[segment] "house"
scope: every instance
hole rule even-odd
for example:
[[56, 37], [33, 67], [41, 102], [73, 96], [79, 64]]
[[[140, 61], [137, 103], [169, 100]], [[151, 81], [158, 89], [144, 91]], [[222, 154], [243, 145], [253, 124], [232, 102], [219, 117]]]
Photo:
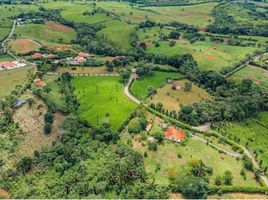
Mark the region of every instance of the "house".
[[4, 62], [0, 62], [0, 70], [1, 68], [4, 69], [14, 68], [16, 65], [14, 62], [11, 61], [2, 61]]
[[173, 126], [169, 126], [166, 131], [164, 135], [165, 137], [165, 139], [171, 140], [175, 142], [179, 142], [183, 141], [185, 137], [185, 133], [183, 132], [184, 131], [178, 130]]
[[175, 90], [180, 90], [181, 88], [180, 84], [178, 82], [174, 81], [172, 81], [172, 89]]
[[17, 99], [16, 103], [14, 105], [15, 108], [18, 108], [25, 104], [27, 102], [23, 99]]
[[34, 53], [31, 57], [32, 59], [36, 59], [44, 57], [43, 56], [43, 54], [39, 53]]
[[5, 62], [0, 62], [0, 71], [2, 70], [6, 70], [11, 69], [18, 68], [26, 66], [26, 65], [25, 63], [21, 63], [17, 61], [3, 61]]
[[37, 78], [33, 80], [34, 84], [39, 87], [47, 86], [46, 85], [46, 83], [42, 80], [39, 78]]
[[79, 52], [78, 56], [86, 58], [89, 57], [91, 57], [91, 55], [87, 53], [83, 52]]
[[146, 131], [150, 131], [152, 129], [153, 125], [154, 124], [151, 123], [147, 124], [146, 129]]
[[51, 59], [55, 58], [57, 56], [54, 54], [48, 54], [47, 56], [47, 54], [43, 56], [44, 58]]

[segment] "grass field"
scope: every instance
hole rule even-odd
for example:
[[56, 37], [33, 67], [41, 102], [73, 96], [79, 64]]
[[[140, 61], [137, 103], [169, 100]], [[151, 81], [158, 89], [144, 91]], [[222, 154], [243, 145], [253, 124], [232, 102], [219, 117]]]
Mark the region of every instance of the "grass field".
[[92, 6], [91, 8], [90, 3], [84, 3], [80, 2], [72, 3], [64, 2], [64, 4], [61, 2], [51, 2], [53, 3], [48, 3], [44, 4], [44, 7], [52, 9], [63, 9], [61, 13], [62, 17], [67, 20], [73, 21], [79, 23], [83, 22], [91, 24], [99, 23], [109, 21], [114, 19], [102, 13], [98, 13], [94, 15], [84, 15], [82, 14], [86, 11], [92, 11]]
[[226, 132], [228, 137], [236, 138], [240, 138], [240, 143], [244, 145], [245, 147], [246, 143], [248, 143], [248, 147], [251, 151], [256, 150], [257, 150], [259, 155], [257, 160], [260, 161], [262, 158], [263, 162], [263, 167], [268, 166], [268, 112], [264, 112], [259, 115], [257, 119], [249, 119], [244, 122], [231, 124], [227, 125], [222, 128], [222, 131]]
[[181, 78], [182, 76], [182, 75], [178, 73], [174, 73], [164, 72], [153, 71], [149, 76], [142, 79], [139, 79], [135, 80], [131, 86], [131, 89], [132, 93], [140, 99], [142, 100], [146, 100], [148, 96], [147, 89], [150, 85], [151, 86], [155, 89], [157, 89], [162, 86], [166, 83], [167, 78]]
[[212, 19], [210, 12], [215, 5], [215, 3], [211, 3], [189, 6], [177, 6], [155, 7], [149, 7], [143, 8], [132, 6], [128, 3], [116, 2], [98, 2], [96, 5], [106, 10], [114, 13], [118, 16], [125, 21], [128, 21], [132, 23], [139, 23], [144, 20], [149, 19], [161, 23], [167, 23], [173, 21], [178, 21], [189, 24], [204, 27], [210, 23]]
[[17, 40], [12, 40], [9, 44], [11, 48], [11, 50], [17, 54], [22, 53], [27, 53], [31, 51], [38, 51], [39, 49], [39, 45], [34, 42], [33, 40], [29, 39], [15, 39]]
[[[144, 158], [145, 168], [151, 177], [155, 178], [156, 183], [168, 185], [169, 181], [169, 174], [172, 170], [177, 174], [183, 173], [190, 169], [189, 163], [200, 159], [208, 166], [213, 167], [213, 174], [210, 178], [210, 185], [214, 184], [215, 177], [219, 175], [223, 175], [225, 170], [230, 170], [234, 177], [233, 181], [233, 185], [238, 186], [259, 186], [259, 184], [255, 181], [253, 173], [247, 172], [247, 178], [246, 182], [240, 174], [243, 167], [242, 161], [221, 153], [215, 150], [204, 143], [190, 138], [185, 142], [186, 145], [184, 146], [178, 143], [173, 143], [165, 140], [163, 144], [159, 144], [156, 152], [148, 150], [147, 139], [142, 140], [140, 135], [132, 140], [133, 148], [139, 152], [143, 155], [146, 150], [149, 156]], [[161, 120], [156, 116], [153, 122], [154, 125], [152, 129], [149, 134], [154, 131], [159, 132], [159, 131], [165, 133], [161, 130], [162, 124]], [[131, 137], [128, 133], [124, 133], [120, 136], [123, 142], [127, 142]], [[177, 156], [178, 152], [182, 155], [182, 159]], [[153, 118], [150, 114], [149, 118]]]
[[110, 123], [112, 129], [116, 130], [124, 120], [128, 117], [135, 107], [133, 103], [129, 101], [123, 92], [123, 85], [119, 82], [117, 77], [75, 77], [72, 81], [75, 88], [75, 93], [77, 97], [80, 104], [78, 112], [82, 119], [89, 121], [92, 125], [100, 125], [104, 122]]
[[75, 70], [71, 69], [74, 67], [61, 67], [57, 68], [57, 71], [56, 72], [62, 73], [67, 72], [77, 74], [85, 73], [92, 74], [113, 74], [117, 72], [108, 72], [105, 66], [95, 67], [79, 67], [79, 66], [75, 68]]
[[12, 19], [9, 18], [9, 17], [17, 15], [22, 12], [35, 11], [39, 8], [38, 7], [33, 5], [12, 5], [0, 4], [0, 22], [1, 20], [0, 27], [0, 41], [1, 41], [6, 37], [7, 37], [11, 30], [12, 26]]
[[163, 103], [163, 105], [165, 109], [178, 111], [180, 109], [180, 105], [187, 105], [195, 103], [200, 101], [202, 100], [209, 99], [212, 97], [205, 90], [192, 83], [192, 87], [191, 91], [187, 92], [184, 91], [184, 86], [185, 82], [190, 82], [186, 80], [181, 80], [179, 81], [175, 81], [181, 86], [181, 90], [173, 90], [172, 88], [172, 84], [167, 84], [157, 90], [157, 94], [153, 96], [153, 98], [149, 101], [155, 104], [159, 102]]
[[232, 66], [234, 64], [245, 58], [246, 55], [254, 52], [258, 48], [248, 47], [243, 47], [227, 45], [222, 43], [215, 43], [208, 41], [199, 41], [192, 44], [188, 41], [184, 40], [177, 40], [175, 46], [171, 47], [169, 46], [169, 42], [161, 42], [159, 47], [152, 46], [146, 49], [149, 53], [160, 54], [168, 56], [172, 56], [180, 54], [184, 54], [188, 53], [192, 54], [194, 58], [197, 62], [201, 70], [213, 70], [218, 71], [224, 67]]
[[33, 39], [39, 42], [40, 43], [46, 42], [61, 43], [69, 44], [76, 37], [76, 33], [75, 30], [69, 27], [52, 22], [49, 22], [45, 24], [28, 24], [21, 26], [17, 27], [15, 32], [18, 36], [20, 38]]
[[1, 82], [0, 89], [0, 98], [10, 94], [11, 91], [14, 90], [16, 85], [21, 85], [27, 82], [27, 78], [29, 74], [33, 72], [33, 69], [30, 67], [26, 67], [24, 68], [8, 71], [6, 71], [0, 72], [0, 84]]
[[130, 42], [129, 37], [130, 39], [130, 33], [134, 30], [134, 26], [126, 23], [124, 23], [118, 20], [114, 20], [104, 23], [105, 27], [105, 28], [98, 32], [98, 36], [103, 35], [107, 36], [110, 41], [111, 39], [112, 44], [113, 44], [117, 47], [127, 50], [130, 48]]
[[3, 54], [5, 55], [1, 55], [0, 58], [0, 62], [3, 61], [12, 61], [15, 59], [13, 58], [7, 54]]
[[239, 82], [243, 80], [244, 79], [251, 79], [255, 84], [263, 87], [268, 88], [268, 71], [260, 68], [258, 67], [250, 66], [246, 66], [246, 67], [240, 70], [231, 76], [230, 79], [234, 80], [235, 81], [239, 81]]

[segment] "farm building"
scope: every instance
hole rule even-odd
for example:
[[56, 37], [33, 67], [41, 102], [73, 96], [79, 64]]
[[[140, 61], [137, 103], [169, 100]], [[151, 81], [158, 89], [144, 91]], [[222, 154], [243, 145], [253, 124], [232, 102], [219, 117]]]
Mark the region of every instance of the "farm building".
[[39, 78], [37, 78], [33, 80], [34, 84], [37, 86], [41, 87], [46, 86], [46, 83], [42, 80]]
[[154, 124], [151, 123], [147, 124], [146, 129], [146, 131], [150, 131], [152, 129], [153, 125]]
[[169, 126], [166, 131], [164, 137], [165, 135], [165, 139], [171, 140], [176, 142], [180, 142], [184, 140], [185, 136], [185, 133], [183, 131], [179, 130], [178, 130], [174, 127], [173, 126]]
[[2, 61], [4, 62], [0, 62], [0, 71], [3, 70], [13, 69], [23, 67], [27, 65], [25, 63], [21, 63], [17, 61]]
[[34, 53], [31, 57], [32, 59], [36, 59], [44, 57], [43, 56], [43, 54], [39, 53]]

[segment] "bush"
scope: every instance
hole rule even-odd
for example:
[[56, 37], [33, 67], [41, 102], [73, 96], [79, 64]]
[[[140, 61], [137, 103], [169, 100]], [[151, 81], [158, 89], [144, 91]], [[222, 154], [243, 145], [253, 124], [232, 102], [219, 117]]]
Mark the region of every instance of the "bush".
[[157, 143], [155, 142], [149, 142], [149, 147], [148, 147], [150, 151], [157, 151]]
[[44, 129], [44, 133], [47, 134], [51, 133], [51, 124], [49, 123], [45, 123]]

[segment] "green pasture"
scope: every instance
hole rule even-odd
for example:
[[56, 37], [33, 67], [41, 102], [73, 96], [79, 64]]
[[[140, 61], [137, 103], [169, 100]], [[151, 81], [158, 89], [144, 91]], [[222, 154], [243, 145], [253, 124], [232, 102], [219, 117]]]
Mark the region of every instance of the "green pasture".
[[245, 146], [247, 146], [248, 149], [253, 152], [254, 150], [258, 152], [258, 155], [257, 160], [260, 162], [262, 159], [263, 161], [262, 167], [268, 167], [268, 112], [263, 112], [255, 119], [249, 119], [243, 122], [237, 123], [228, 124], [221, 128], [221, 132], [222, 131], [229, 137], [235, 140], [239, 139], [241, 144]]
[[222, 43], [214, 43], [207, 40], [205, 41], [198, 41], [192, 44], [186, 40], [177, 40], [175, 46], [171, 47], [169, 46], [169, 42], [165, 41], [160, 43], [159, 47], [152, 46], [147, 48], [148, 53], [167, 55], [165, 56], [172, 56], [180, 54], [184, 54], [188, 53], [192, 54], [194, 58], [197, 62], [201, 70], [213, 70], [218, 71], [224, 67], [232, 66], [234, 64], [245, 58], [247, 54], [253, 53], [258, 48], [252, 47], [244, 47], [227, 45]]
[[72, 21], [79, 23], [81, 23], [83, 22], [92, 24], [109, 21], [110, 20], [112, 20], [112, 18], [102, 13], [98, 13], [94, 15], [84, 15], [82, 14], [86, 11], [92, 11], [92, 8], [91, 3], [87, 3], [77, 2], [73, 3], [67, 2], [54, 2], [50, 3], [47, 3], [43, 5], [47, 8], [54, 9], [62, 9], [62, 10], [61, 14], [64, 19]]
[[132, 23], [139, 23], [144, 20], [149, 19], [161, 23], [167, 23], [173, 21], [178, 21], [189, 24], [198, 26], [203, 27], [207, 26], [212, 20], [210, 13], [213, 8], [217, 3], [210, 3], [188, 6], [176, 6], [154, 7], [147, 7], [141, 8], [143, 7], [132, 6], [128, 3], [125, 3], [112, 1], [110, 2], [98, 2], [96, 5], [108, 11], [112, 12], [118, 16], [125, 21], [128, 21]]
[[7, 37], [11, 30], [12, 26], [12, 19], [9, 17], [15, 16], [21, 13], [22, 12], [36, 11], [38, 8], [37, 6], [31, 5], [12, 5], [0, 4], [0, 41], [1, 41], [6, 37]]
[[21, 26], [17, 27], [15, 33], [19, 36], [17, 37], [22, 38], [33, 39], [41, 43], [44, 41], [44, 42], [63, 43], [67, 43], [65, 44], [71, 43], [71, 42], [74, 38], [75, 40], [76, 34], [75, 30], [70, 31], [66, 32], [67, 31], [62, 31], [59, 29], [55, 29], [54, 27], [50, 26], [47, 24], [28, 24]]
[[244, 79], [248, 79], [252, 80], [255, 84], [263, 87], [268, 88], [268, 71], [258, 67], [251, 66], [247, 66], [245, 67], [234, 74], [229, 78], [232, 79], [232, 80], [240, 82], [241, 81]]
[[1, 98], [10, 94], [16, 87], [18, 85], [22, 86], [24, 84], [28, 81], [28, 76], [33, 72], [33, 68], [29, 67], [24, 67], [24, 68], [0, 72], [0, 84], [1, 82], [0, 89], [0, 98]]
[[150, 75], [144, 78], [138, 79], [133, 82], [130, 89], [131, 89], [131, 92], [137, 97], [142, 100], [146, 100], [148, 96], [147, 88], [150, 86], [152, 86], [155, 90], [157, 89], [166, 83], [166, 79], [169, 78], [181, 78], [182, 76], [181, 74], [174, 72], [164, 72], [153, 71]]
[[[159, 144], [156, 152], [148, 150], [148, 146], [144, 146], [133, 140], [133, 148], [138, 151], [143, 155], [146, 150], [148, 157], [144, 157], [145, 168], [147, 172], [150, 176], [156, 180], [156, 183], [163, 185], [169, 185], [169, 174], [172, 174], [176, 176], [176, 174], [184, 174], [190, 170], [190, 163], [201, 160], [208, 166], [213, 167], [213, 173], [210, 177], [210, 185], [215, 185], [215, 178], [218, 176], [222, 176], [226, 170], [231, 171], [234, 177], [232, 182], [234, 186], [244, 186], [259, 187], [260, 185], [255, 181], [253, 173], [249, 172], [246, 172], [246, 178], [248, 179], [244, 180], [240, 173], [243, 168], [243, 164], [242, 161], [221, 153], [210, 147], [204, 143], [193, 139], [188, 139], [185, 146], [177, 143], [173, 143], [169, 141], [164, 141], [163, 144]], [[122, 140], [127, 141], [130, 136], [125, 132], [122, 136]], [[181, 154], [181, 159], [176, 155]]]
[[116, 130], [124, 120], [128, 117], [135, 107], [135, 104], [130, 101], [125, 95], [123, 91], [123, 84], [119, 83], [119, 78], [115, 77], [76, 77], [71, 81], [75, 88], [75, 93], [77, 97], [80, 104], [78, 111], [78, 113], [82, 119], [84, 119], [96, 126], [100, 125], [105, 122], [110, 124], [112, 129]]
[[5, 55], [0, 55], [0, 62], [5, 61], [12, 61], [15, 59], [13, 58], [7, 54], [3, 54]]
[[130, 33], [134, 30], [134, 26], [126, 23], [124, 23], [118, 20], [114, 20], [104, 23], [105, 27], [105, 28], [98, 32], [98, 36], [104, 36], [108, 38], [111, 42], [111, 43], [120, 48], [126, 50], [130, 48]]

